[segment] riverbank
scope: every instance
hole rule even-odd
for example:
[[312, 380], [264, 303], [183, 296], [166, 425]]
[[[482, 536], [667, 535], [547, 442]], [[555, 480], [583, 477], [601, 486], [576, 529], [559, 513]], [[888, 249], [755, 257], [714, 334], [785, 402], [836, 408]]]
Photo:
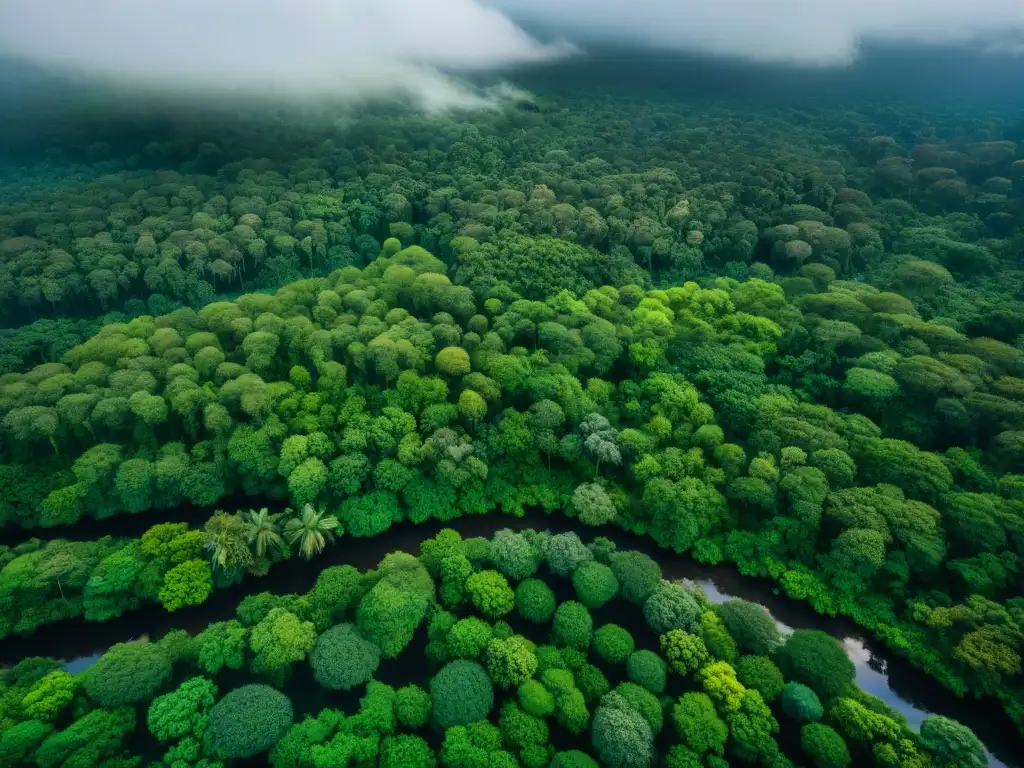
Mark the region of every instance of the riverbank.
[[713, 603], [736, 597], [764, 605], [784, 630], [807, 628], [825, 631], [840, 641], [857, 669], [856, 683], [903, 715], [916, 728], [927, 714], [942, 714], [970, 726], [989, 751], [991, 766], [1019, 768], [1019, 741], [1015, 727], [996, 701], [959, 699], [933, 679], [879, 645], [850, 619], [821, 616], [805, 603], [779, 594], [770, 580], [742, 576], [731, 565], [708, 566], [661, 548], [649, 539], [608, 525], [591, 529], [564, 515], [550, 515], [534, 510], [519, 518], [494, 512], [484, 516], [467, 516], [443, 523], [433, 520], [417, 525], [404, 521], [372, 539], [343, 538], [310, 563], [297, 558], [277, 564], [267, 578], [247, 580], [212, 594], [206, 603], [169, 613], [156, 604], [147, 605], [121, 618], [97, 624], [78, 619], [51, 624], [24, 638], [10, 637], [0, 643], [0, 664], [11, 664], [28, 656], [46, 656], [68, 660], [67, 669], [80, 672], [113, 644], [146, 637], [155, 640], [172, 630], [184, 629], [194, 635], [211, 623], [232, 618], [242, 597], [260, 592], [303, 593], [311, 589], [321, 569], [346, 563], [361, 569], [374, 568], [386, 553], [399, 550], [418, 555], [421, 542], [446, 527], [456, 530], [465, 538], [492, 535], [497, 529], [548, 529], [554, 532], [576, 531], [586, 542], [599, 535], [614, 540], [619, 548], [641, 551], [658, 561], [667, 580], [688, 580], [702, 587]]

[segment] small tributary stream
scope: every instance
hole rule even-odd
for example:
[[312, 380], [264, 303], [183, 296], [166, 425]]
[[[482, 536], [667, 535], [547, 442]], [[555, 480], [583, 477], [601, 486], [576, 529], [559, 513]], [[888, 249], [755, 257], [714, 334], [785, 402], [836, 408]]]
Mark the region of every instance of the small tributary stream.
[[[253, 578], [212, 594], [205, 604], [169, 613], [153, 603], [120, 618], [97, 624], [76, 619], [41, 627], [28, 637], [10, 637], [0, 642], [0, 664], [9, 665], [31, 655], [67, 659], [66, 669], [78, 673], [89, 667], [114, 643], [159, 638], [173, 629], [184, 629], [195, 635], [209, 624], [234, 618], [236, 605], [247, 595], [268, 591], [279, 594], [308, 592], [322, 568], [347, 563], [361, 569], [374, 568], [387, 553], [398, 550], [418, 554], [421, 541], [448, 527], [465, 537], [490, 536], [499, 529], [548, 529], [554, 532], [575, 531], [586, 541], [600, 534], [616, 541], [618, 548], [643, 551], [659, 563], [667, 580], [687, 580], [701, 586], [713, 603], [737, 597], [765, 606], [784, 632], [800, 629], [821, 629], [839, 640], [856, 667], [856, 684], [902, 714], [915, 730], [928, 714], [941, 714], [968, 725], [985, 745], [990, 764], [996, 768], [1024, 768], [1024, 746], [1014, 725], [995, 700], [961, 699], [905, 660], [886, 650], [849, 619], [821, 616], [804, 603], [777, 594], [771, 581], [743, 576], [729, 566], [707, 566], [658, 547], [652, 540], [613, 527], [587, 528], [567, 517], [534, 511], [521, 518], [492, 513], [485, 516], [465, 517], [443, 523], [432, 521], [419, 525], [401, 523], [373, 539], [343, 538], [310, 563], [297, 558], [277, 564], [265, 578]], [[126, 535], [111, 524], [106, 533]]]

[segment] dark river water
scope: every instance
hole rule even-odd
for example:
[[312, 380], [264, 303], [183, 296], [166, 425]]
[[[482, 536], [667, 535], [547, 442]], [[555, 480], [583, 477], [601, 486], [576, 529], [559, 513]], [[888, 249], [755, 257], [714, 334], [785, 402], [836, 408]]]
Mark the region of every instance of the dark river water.
[[[66, 669], [75, 673], [85, 670], [114, 643], [147, 638], [156, 640], [175, 628], [197, 633], [211, 623], [233, 618], [237, 604], [247, 595], [269, 590], [277, 594], [308, 592], [323, 567], [348, 563], [360, 569], [374, 568], [386, 553], [399, 550], [418, 555], [421, 541], [448, 527], [458, 531], [463, 537], [490, 536], [498, 529], [549, 529], [554, 532], [574, 530], [586, 541], [600, 534], [616, 541], [618, 548], [643, 551], [660, 563], [665, 579], [690, 581], [702, 587], [713, 603], [736, 597], [766, 606], [783, 631], [806, 628], [823, 630], [839, 640], [856, 667], [856, 684], [904, 715], [915, 729], [928, 714], [941, 714], [968, 725], [985, 745], [990, 764], [999, 768], [1023, 768], [1024, 745], [1013, 723], [994, 700], [961, 699], [903, 659], [887, 651], [850, 620], [819, 615], [804, 603], [777, 594], [771, 581], [745, 577], [729, 566], [706, 566], [658, 547], [652, 540], [611, 527], [587, 528], [563, 516], [532, 512], [521, 518], [492, 513], [485, 516], [463, 517], [443, 524], [433, 520], [418, 526], [405, 522], [372, 539], [343, 538], [310, 563], [297, 558], [277, 564], [269, 575], [214, 592], [204, 604], [169, 613], [157, 604], [149, 604], [118, 619], [97, 624], [77, 618], [41, 627], [28, 637], [9, 637], [0, 642], [0, 665], [9, 665], [31, 655], [67, 659]], [[118, 528], [121, 519], [96, 522], [106, 524], [103, 534], [132, 535], [140, 520], [127, 519], [124, 531]], [[179, 519], [192, 521], [193, 511], [184, 511]]]

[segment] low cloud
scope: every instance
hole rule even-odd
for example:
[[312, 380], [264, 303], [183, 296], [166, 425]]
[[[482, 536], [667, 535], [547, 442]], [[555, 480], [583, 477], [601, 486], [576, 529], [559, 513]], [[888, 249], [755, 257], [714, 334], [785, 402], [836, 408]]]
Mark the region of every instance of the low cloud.
[[863, 40], [923, 43], [956, 43], [1015, 32], [1018, 45], [1024, 32], [1024, 2], [1015, 0], [497, 0], [495, 4], [514, 18], [580, 41], [627, 43], [675, 50], [735, 56], [756, 61], [829, 65], [852, 62]]
[[385, 93], [412, 96], [425, 107], [480, 106], [494, 97], [469, 89], [443, 71], [472, 71], [555, 58], [572, 52], [564, 43], [541, 44], [498, 10], [472, 0], [162, 0], [0, 0], [0, 52], [54, 68], [157, 88], [295, 95], [326, 94], [359, 98]]
[[852, 61], [862, 41], [874, 39], [945, 43], [1000, 36], [1000, 50], [1013, 50], [1024, 38], [1010, 33], [1024, 31], [1024, 3], [1020, 0], [677, 0], [269, 0], [0, 0], [0, 52], [53, 67], [145, 86], [175, 89], [305, 95], [327, 93], [355, 99], [387, 94], [411, 96], [426, 108], [487, 105], [500, 97], [465, 86], [456, 74], [556, 59], [574, 53], [573, 44], [613, 43], [742, 57], [750, 60], [832, 65]]

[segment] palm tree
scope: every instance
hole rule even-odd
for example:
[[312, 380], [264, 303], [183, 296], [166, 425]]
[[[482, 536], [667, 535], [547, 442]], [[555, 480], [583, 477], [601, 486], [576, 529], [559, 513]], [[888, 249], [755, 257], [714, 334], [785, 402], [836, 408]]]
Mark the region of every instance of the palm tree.
[[320, 553], [328, 542], [333, 543], [335, 530], [339, 527], [339, 520], [334, 515], [327, 515], [325, 511], [315, 509], [308, 503], [304, 506], [301, 516], [290, 519], [285, 526], [284, 534], [289, 544], [293, 545], [298, 542], [300, 555], [307, 560]]
[[203, 542], [205, 549], [210, 552], [211, 560], [214, 568], [222, 568], [229, 571], [241, 567], [249, 567], [252, 563], [252, 555], [246, 540], [245, 523], [240, 515], [232, 515], [219, 510], [204, 524]]
[[249, 510], [246, 515], [246, 521], [245, 525], [248, 544], [255, 545], [255, 552], [258, 558], [264, 557], [268, 552], [282, 552], [286, 547], [285, 542], [278, 530], [277, 516], [269, 514], [267, 508], [263, 508], [258, 511]]

